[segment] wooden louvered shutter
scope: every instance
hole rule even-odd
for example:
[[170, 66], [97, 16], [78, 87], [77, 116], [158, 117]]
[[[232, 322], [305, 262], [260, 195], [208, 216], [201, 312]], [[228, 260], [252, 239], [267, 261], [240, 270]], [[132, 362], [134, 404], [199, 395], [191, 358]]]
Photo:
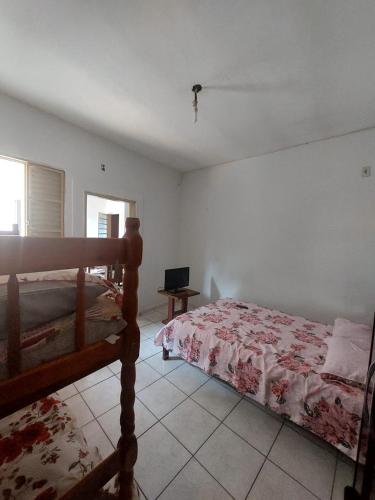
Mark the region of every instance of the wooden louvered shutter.
[[32, 164], [27, 164], [26, 193], [27, 221], [26, 236], [51, 237], [64, 237], [64, 192], [65, 176], [63, 171], [44, 166]]

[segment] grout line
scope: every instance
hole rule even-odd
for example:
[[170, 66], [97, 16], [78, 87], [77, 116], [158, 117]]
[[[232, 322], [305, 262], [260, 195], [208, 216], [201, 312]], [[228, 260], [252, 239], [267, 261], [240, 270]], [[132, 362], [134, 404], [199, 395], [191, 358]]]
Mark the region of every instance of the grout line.
[[265, 456], [265, 458], [262, 465], [259, 470], [251, 485], [249, 490], [246, 496], [246, 498], [248, 497], [258, 478], [262, 470], [268, 459], [268, 457], [284, 425], [284, 423], [282, 422], [280, 427], [270, 447], [268, 452]]
[[310, 493], [319, 500], [319, 497], [311, 491], [303, 484], [297, 479], [291, 475], [288, 471], [284, 470], [282, 467], [272, 460], [269, 456], [276, 442], [279, 435], [284, 427], [284, 426], [290, 428], [287, 424], [287, 423], [288, 422], [284, 421], [267, 455], [267, 460], [269, 460], [272, 464], [276, 466], [287, 475]]
[[109, 369], [108, 370], [112, 373], [108, 376], [107, 376], [99, 381], [94, 383], [88, 387], [85, 388], [81, 390], [79, 390], [75, 384], [76, 383], [73, 383], [78, 393], [82, 393], [91, 388], [110, 378], [114, 375], [115, 375], [109, 367], [108, 365], [104, 366]]
[[281, 432], [284, 427], [284, 422], [282, 422], [278, 432], [277, 433], [275, 439], [274, 439], [272, 444], [266, 456], [268, 458], [278, 438]]
[[[194, 459], [228, 494], [232, 498], [234, 497], [226, 489], [197, 458], [196, 455], [218, 429], [222, 425], [231, 431], [249, 446], [254, 449], [265, 458], [253, 482], [247, 495], [249, 495], [257, 479], [267, 460], [269, 461], [316, 498], [319, 498], [313, 493], [303, 484], [271, 460], [269, 456], [286, 422], [283, 420], [280, 427], [266, 456], [254, 446], [227, 425], [225, 421], [241, 402], [244, 399], [263, 411], [265, 409], [255, 404], [251, 399], [242, 396], [225, 416], [221, 419], [191, 397], [213, 378], [207, 374], [202, 370], [209, 378], [196, 388], [191, 394], [187, 394], [179, 387], [167, 378], [168, 375], [183, 365], [182, 364], [174, 368], [165, 374], [162, 374], [148, 363], [148, 360], [154, 356], [161, 355], [161, 351], [144, 358], [140, 358], [140, 362], [144, 362], [161, 376], [159, 378], [141, 389], [136, 395], [157, 382], [164, 378], [182, 393], [186, 397], [173, 408], [160, 418], [141, 400], [137, 398], [140, 403], [153, 415], [156, 420], [152, 425], [136, 438], [139, 439], [156, 425], [160, 423], [171, 436], [191, 455], [188, 461], [184, 465], [173, 477], [158, 495], [158, 499], [163, 493], [190, 462]], [[166, 426], [162, 421], [166, 417], [170, 414], [188, 399], [190, 399], [201, 408], [218, 421], [217, 425], [214, 429], [194, 453], [188, 450], [184, 445]], [[109, 441], [111, 446], [115, 448], [111, 440], [100, 423], [98, 419], [113, 409], [117, 404], [113, 407], [107, 410], [102, 414], [95, 416], [85, 399], [82, 393], [115, 375], [117, 379], [119, 374], [114, 373], [80, 392], [74, 384], [74, 386], [78, 393], [70, 397], [79, 394], [93, 417], [90, 421], [85, 423], [81, 428], [95, 420]], [[338, 457], [336, 452], [335, 463], [335, 467], [331, 490], [331, 497], [332, 497], [336, 474]], [[138, 481], [137, 483], [142, 493], [147, 500], [147, 498]], [[152, 322], [148, 325], [144, 325], [143, 328], [159, 322]], [[235, 392], [229, 385], [228, 390]], [[151, 338], [141, 340], [150, 340]], [[111, 372], [113, 371], [107, 366]], [[222, 384], [224, 388], [226, 384]], [[181, 358], [181, 361], [186, 361]]]
[[[179, 406], [188, 399], [190, 399], [220, 422], [218, 425], [200, 446], [192, 455], [195, 459], [218, 484], [233, 498], [233, 497], [226, 489], [206, 468], [198, 459], [196, 455], [199, 451], [217, 430], [222, 425], [223, 425], [235, 434], [249, 446], [254, 449], [264, 457], [264, 461], [257, 474], [256, 478], [255, 478], [247, 495], [249, 494], [259, 474], [267, 460], [267, 459], [290, 477], [294, 481], [295, 481], [302, 487], [311, 493], [314, 497], [319, 498], [295, 478], [285, 471], [279, 466], [273, 462], [268, 457], [281, 431], [284, 426], [284, 422], [282, 422], [279, 430], [266, 456], [227, 425], [224, 421], [235, 409], [245, 397], [241, 397], [237, 403], [233, 407], [221, 420], [216, 415], [212, 414], [209, 410], [193, 399], [191, 396], [212, 379], [210, 378], [200, 386], [197, 389], [165, 415], [159, 419], [142, 401], [144, 405], [155, 417], [167, 431], [173, 437], [177, 440], [179, 444], [191, 454], [191, 452], [181, 442], [166, 426], [161, 420], [171, 413]], [[177, 476], [191, 460], [191, 458], [178, 472], [162, 491], [158, 496], [160, 496]], [[251, 403], [253, 401], [247, 400]], [[166, 377], [165, 374], [162, 378]]]
[[[173, 371], [174, 371], [187, 362], [181, 358], [181, 361], [183, 361], [183, 363], [179, 365], [174, 368], [172, 368], [169, 372], [165, 374], [161, 374], [162, 377], [166, 377], [166, 375], [168, 375]], [[144, 361], [152, 368], [159, 373], [160, 373], [157, 369], [153, 368], [151, 364], [149, 363], [148, 362], [149, 359], [158, 355], [162, 355], [162, 352], [158, 353], [157, 353], [150, 357], [143, 360], [141, 361]]]
[[245, 497], [247, 499], [260, 474], [263, 468], [267, 461], [267, 459], [265, 456], [263, 462], [256, 475], [250, 487], [250, 488]]
[[[231, 498], [234, 498], [232, 494], [223, 486], [199, 460], [196, 455], [199, 451], [206, 443], [223, 423], [223, 420], [221, 420], [209, 413], [212, 416], [218, 421], [217, 425], [213, 430], [201, 444], [194, 453], [187, 449], [185, 445], [168, 429], [162, 420], [160, 420], [160, 424], [178, 441], [180, 445], [184, 447], [192, 456], [191, 458], [179, 472], [177, 473], [160, 494], [161, 495], [169, 485], [190, 461], [193, 457], [205, 471], [226, 491]], [[234, 406], [230, 412], [239, 404], [242, 399], [242, 397]], [[200, 405], [199, 405], [203, 410], [208, 411]], [[183, 401], [190, 399], [189, 397]], [[225, 419], [229, 414], [224, 417]], [[166, 415], [162, 418], [164, 419]], [[207, 383], [208, 381], [204, 382]]]
[[177, 477], [188, 465], [188, 464], [194, 460], [203, 468], [218, 485], [222, 488], [223, 488], [226, 493], [234, 500], [236, 500], [235, 499], [232, 494], [228, 492], [218, 480], [200, 463], [195, 456], [196, 455], [192, 455], [188, 461], [183, 467], [173, 478], [165, 487], [162, 491], [156, 498], [156, 499], [160, 497]]
[[[83, 401], [85, 405], [89, 410], [89, 411], [93, 418], [91, 419], [87, 422], [78, 428], [80, 429], [89, 423], [96, 419], [96, 418], [93, 412], [89, 406], [80, 392], [78, 392], [78, 393], [72, 396], [63, 402], [65, 402], [65, 403], [70, 399], [79, 395], [80, 397]], [[74, 414], [73, 410], [72, 413]]]
[[335, 483], [337, 471], [338, 463], [338, 457], [336, 454], [336, 459], [334, 471], [332, 484], [331, 491], [330, 499], [332, 500], [333, 494]]
[[145, 493], [141, 487], [139, 483], [135, 478], [134, 476], [134, 481], [135, 481], [138, 487], [145, 499], [146, 500], [148, 500], [148, 498], [145, 494]]
[[279, 469], [290, 478], [295, 482], [297, 483], [312, 495], [318, 500], [322, 500], [320, 498], [302, 483], [285, 470], [279, 465], [269, 458], [267, 458], [267, 460]]
[[212, 477], [229, 496], [235, 500], [234, 496], [222, 485], [204, 465], [200, 462], [198, 458], [194, 455], [193, 457], [204, 470]]
[[183, 465], [173, 477], [166, 485], [162, 490], [155, 498], [156, 499], [158, 499], [164, 492], [174, 480], [182, 471], [189, 463], [194, 457], [191, 455], [187, 462]]
[[167, 378], [167, 375], [178, 369], [184, 365], [180, 365], [163, 377], [175, 387], [181, 391], [184, 394], [190, 398], [191, 395], [198, 391], [201, 387], [207, 383], [210, 379], [208, 379], [201, 383], [197, 388], [193, 390], [193, 392], [189, 394], [184, 391], [172, 381]]
[[117, 446], [113, 444], [111, 439], [107, 433], [104, 428], [101, 424], [99, 420], [97, 418], [95, 419], [103, 432], [106, 436], [110, 442], [111, 444], [114, 449], [115, 450]]
[[[184, 445], [166, 426], [162, 421], [165, 417], [171, 413], [179, 406], [190, 398], [190, 396], [188, 396], [167, 413], [160, 418], [155, 414], [152, 411], [144, 402], [140, 400], [140, 401], [145, 407], [157, 420], [145, 433], [147, 432], [159, 422], [166, 430], [191, 456], [189, 460], [173, 477], [158, 496], [159, 497], [177, 476], [186, 466], [190, 461], [194, 457], [197, 461], [216, 482], [229, 494], [232, 499], [233, 497], [226, 489], [198, 460], [195, 455], [202, 447], [220, 426], [223, 421], [219, 419], [211, 413], [207, 412], [218, 421], [218, 425], [215, 428], [204, 441], [197, 450], [193, 453], [187, 449]], [[196, 392], [212, 378], [210, 378], [207, 380], [192, 393], [193, 394]], [[207, 411], [203, 406], [197, 403], [203, 410]], [[236, 403], [235, 407], [240, 402], [242, 398]], [[169, 382], [176, 387], [173, 383], [166, 379]], [[166, 378], [165, 375], [160, 378]], [[196, 403], [192, 398], [191, 400]], [[178, 367], [174, 368], [177, 369]], [[157, 381], [153, 382], [156, 383]]]
[[[189, 398], [187, 397], [185, 397], [185, 398], [169, 411], [164, 415], [161, 417], [159, 417], [146, 405], [147, 404], [140, 399], [139, 399], [140, 401], [153, 416], [159, 421], [164, 418], [172, 412], [184, 402]], [[155, 383], [158, 381], [154, 382]], [[152, 383], [151, 385], [153, 385]], [[141, 390], [140, 392], [142, 392]]]

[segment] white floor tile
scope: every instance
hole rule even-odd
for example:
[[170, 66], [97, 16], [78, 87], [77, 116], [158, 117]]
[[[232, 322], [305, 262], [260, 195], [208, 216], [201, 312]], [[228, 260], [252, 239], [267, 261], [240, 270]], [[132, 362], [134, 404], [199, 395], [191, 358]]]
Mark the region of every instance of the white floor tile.
[[164, 416], [186, 398], [186, 395], [183, 393], [164, 378], [161, 378], [153, 384], [144, 389], [137, 394], [137, 396], [153, 414], [160, 418]]
[[64, 401], [69, 398], [76, 394], [78, 392], [74, 384], [71, 384], [57, 391], [56, 395], [59, 398], [63, 401]]
[[113, 374], [111, 370], [107, 367], [103, 367], [103, 368], [91, 373], [87, 376], [82, 378], [74, 383], [74, 384], [79, 392], [83, 391], [96, 384], [112, 376]]
[[190, 399], [187, 399], [164, 418], [162, 422], [170, 431], [191, 453], [195, 453], [198, 449], [216, 428], [220, 425], [220, 421], [218, 420]]
[[142, 316], [137, 317], [137, 323], [139, 328], [142, 328], [147, 325], [151, 324], [151, 321], [148, 319], [147, 319], [141, 315]]
[[327, 442], [320, 438], [316, 435], [304, 428], [300, 426], [289, 420], [285, 420], [285, 425], [287, 426], [296, 432], [300, 434], [315, 444], [323, 448], [335, 456], [338, 454], [336, 448], [331, 445]]
[[191, 456], [183, 446], [159, 423], [158, 423], [139, 438], [138, 443], [139, 450], [138, 457], [135, 467], [135, 477], [140, 486], [149, 500], [156, 498], [179, 471], [187, 462]]
[[86, 390], [81, 393], [86, 402], [96, 417], [104, 413], [118, 404], [120, 400], [121, 386], [119, 379], [115, 375]]
[[152, 426], [158, 421], [153, 414], [136, 398], [135, 405], [135, 433], [137, 437], [141, 436], [143, 434]]
[[149, 339], [149, 338], [154, 339], [156, 334], [162, 329], [165, 325], [159, 322], [155, 323], [151, 323], [146, 326], [141, 328], [140, 332], [142, 340]]
[[229, 389], [225, 387], [217, 381], [211, 378], [210, 380], [194, 393], [191, 397], [214, 415], [221, 420], [227, 415], [241, 398], [241, 396]]
[[114, 451], [114, 448], [109, 440], [95, 419], [92, 421], [81, 428], [85, 437], [88, 445], [90, 448], [97, 447], [100, 455], [103, 460]]
[[251, 403], [243, 399], [229, 415], [225, 420], [224, 423], [262, 453], [266, 455], [269, 451], [282, 425], [281, 421], [273, 417]]
[[64, 401], [70, 408], [72, 413], [76, 420], [78, 427], [81, 427], [89, 422], [95, 418], [92, 413], [79, 393]]
[[336, 460], [334, 455], [304, 437], [287, 426], [284, 426], [276, 440], [269, 455], [269, 459], [277, 464], [285, 471], [302, 484], [310, 491], [323, 500], [329, 500], [333, 481]]
[[180, 389], [184, 392], [189, 395], [191, 394], [208, 380], [209, 377], [200, 369], [186, 363], [181, 366], [175, 370], [168, 374], [166, 378], [173, 383]]
[[218, 482], [194, 459], [192, 459], [183, 469], [166, 489], [159, 498], [163, 500], [230, 500], [231, 498]]
[[139, 357], [142, 359], [146, 359], [152, 356], [157, 353], [161, 353], [163, 347], [159, 346], [155, 346], [154, 341], [153, 339], [145, 339], [147, 340], [142, 340], [140, 343], [140, 350]]
[[179, 366], [183, 365], [185, 362], [180, 359], [170, 359], [165, 362], [162, 358], [162, 354], [159, 352], [145, 361], [162, 375], [166, 375], [167, 374]]
[[[120, 360], [116, 360], [116, 361], [106, 366], [114, 373], [112, 374], [119, 374], [121, 371], [121, 366], [122, 368], [121, 362]], [[139, 357], [136, 362], [136, 365], [142, 361]]]
[[164, 314], [167, 310], [168, 306], [168, 302], [167, 301], [162, 304], [154, 308], [154, 310], [163, 312]]
[[279, 468], [270, 462], [266, 461], [251, 490], [247, 498], [249, 500], [316, 500], [316, 497], [313, 495]]
[[[120, 405], [116, 406], [98, 418], [100, 424], [111, 441], [116, 448], [120, 435]], [[137, 399], [135, 401], [135, 435], [138, 437], [148, 430], [157, 420], [147, 408]]]
[[167, 306], [164, 311], [155, 309], [150, 311], [146, 311], [142, 316], [146, 319], [151, 321], [152, 322], [160, 322], [166, 318], [167, 318]]
[[196, 458], [224, 487], [231, 494], [238, 500], [245, 499], [264, 461], [264, 457], [257, 451], [223, 425], [221, 425], [197, 453]]
[[350, 464], [342, 461], [343, 460], [338, 460], [337, 462], [335, 478], [333, 491], [332, 496], [332, 500], [344, 500], [344, 488], [347, 486], [352, 486], [353, 483], [355, 467], [354, 462]]
[[108, 368], [115, 374], [116, 374], [120, 373], [122, 365], [121, 364], [120, 360], [116, 360], [116, 361], [108, 365]]
[[138, 364], [136, 370], [136, 376], [135, 391], [138, 392], [154, 382], [162, 376], [160, 374], [145, 362], [143, 361]]

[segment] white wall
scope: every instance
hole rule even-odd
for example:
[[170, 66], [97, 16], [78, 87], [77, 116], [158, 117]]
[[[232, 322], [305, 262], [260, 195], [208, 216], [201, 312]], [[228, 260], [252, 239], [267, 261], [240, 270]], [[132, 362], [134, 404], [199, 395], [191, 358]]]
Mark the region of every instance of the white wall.
[[[141, 232], [144, 239], [144, 256], [140, 278], [140, 309], [146, 309], [160, 303], [156, 290], [164, 281], [164, 269], [176, 265], [179, 212], [179, 204], [181, 173], [128, 151], [112, 143], [18, 101], [0, 94], [0, 154], [35, 161], [65, 170], [66, 176], [65, 235], [84, 236], [84, 195], [85, 191], [133, 200], [137, 201], [138, 215], [141, 219]], [[106, 163], [106, 172], [101, 172], [100, 163]]]
[[[322, 321], [331, 321], [338, 316], [370, 322], [375, 306], [375, 129], [298, 147], [275, 153], [191, 172], [184, 175], [182, 193], [180, 249], [180, 265], [191, 265], [191, 285], [203, 292], [202, 301], [228, 296], [245, 299]], [[361, 178], [361, 166], [372, 165], [372, 178]]]

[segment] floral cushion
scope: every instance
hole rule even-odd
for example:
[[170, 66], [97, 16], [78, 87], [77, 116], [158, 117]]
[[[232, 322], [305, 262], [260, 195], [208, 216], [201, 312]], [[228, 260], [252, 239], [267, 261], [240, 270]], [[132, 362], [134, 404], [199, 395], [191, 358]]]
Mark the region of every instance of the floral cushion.
[[47, 397], [11, 415], [0, 421], [0, 498], [5, 500], [22, 499], [52, 500], [59, 497], [71, 487], [94, 467], [100, 460], [98, 453], [90, 451], [81, 432], [75, 425], [75, 420], [66, 404], [52, 397]]

